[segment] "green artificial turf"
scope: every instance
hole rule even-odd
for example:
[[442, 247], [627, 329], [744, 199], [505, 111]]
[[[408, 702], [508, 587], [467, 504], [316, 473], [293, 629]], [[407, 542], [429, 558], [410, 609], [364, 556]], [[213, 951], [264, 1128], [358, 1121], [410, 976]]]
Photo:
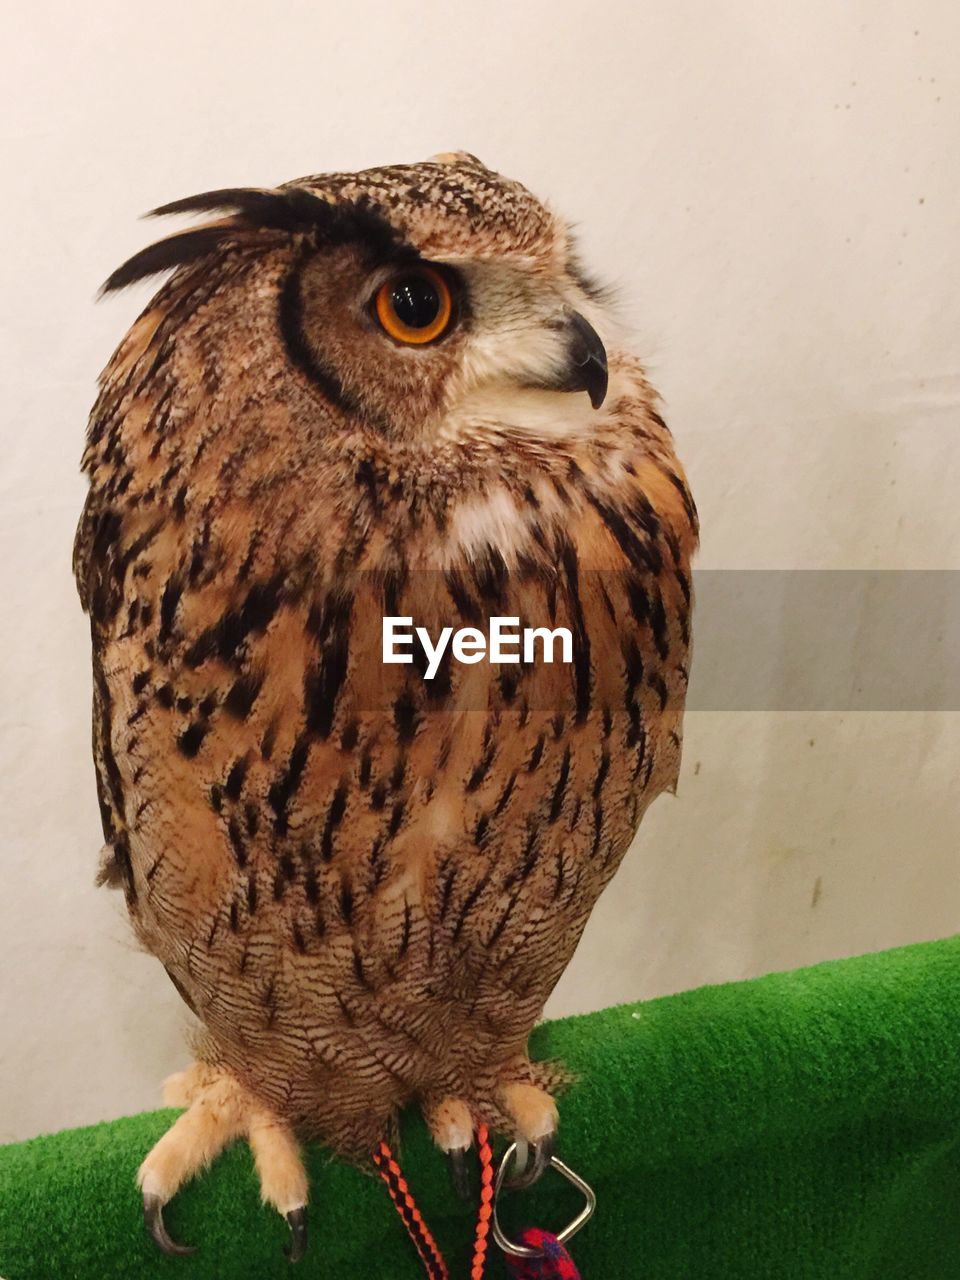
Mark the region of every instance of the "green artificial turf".
[[[598, 1190], [598, 1213], [572, 1245], [585, 1280], [929, 1280], [960, 1277], [960, 939], [952, 939], [693, 992], [544, 1025], [533, 1036], [534, 1055], [562, 1058], [580, 1077], [562, 1100], [561, 1153]], [[287, 1277], [418, 1279], [421, 1270], [380, 1181], [311, 1150], [311, 1240], [307, 1258], [294, 1270], [282, 1257], [286, 1225], [260, 1204], [249, 1151], [239, 1144], [177, 1197], [166, 1213], [172, 1233], [201, 1247], [189, 1260], [162, 1257], [144, 1236], [133, 1178], [138, 1162], [176, 1114], [162, 1110], [0, 1148], [0, 1274], [7, 1280], [129, 1280], [130, 1276], [233, 1279]], [[418, 1117], [406, 1116], [402, 1157], [405, 1173], [451, 1265], [452, 1280], [466, 1276], [474, 1210], [457, 1202]], [[534, 1193], [506, 1203], [505, 1220], [550, 1227], [576, 1212], [577, 1196], [553, 1173]], [[490, 1277], [505, 1276], [501, 1258], [495, 1257]]]

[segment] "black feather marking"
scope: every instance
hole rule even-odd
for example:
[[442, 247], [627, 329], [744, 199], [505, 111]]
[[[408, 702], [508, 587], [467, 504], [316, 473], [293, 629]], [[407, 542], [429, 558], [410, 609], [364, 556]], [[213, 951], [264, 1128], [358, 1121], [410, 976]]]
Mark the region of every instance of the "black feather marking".
[[604, 503], [593, 495], [588, 493], [588, 498], [623, 551], [629, 563], [633, 566], [642, 566], [655, 575], [662, 571], [662, 556], [654, 541], [655, 532], [650, 525], [649, 518], [641, 511], [637, 517], [647, 535], [646, 540], [637, 534], [620, 511]]
[[[699, 527], [699, 522], [697, 510], [688, 487], [678, 475], [668, 470], [667, 477], [677, 490], [680, 495], [688, 521], [693, 532], [697, 534]], [[659, 419], [663, 426], [663, 420]], [[660, 415], [655, 415], [658, 419]]]
[[594, 818], [594, 834], [591, 849], [591, 857], [596, 857], [599, 849], [603, 833], [604, 823], [604, 810], [602, 804], [597, 797], [597, 792], [595, 789]]
[[514, 895], [489, 936], [485, 943], [486, 948], [491, 948], [498, 942], [511, 915], [517, 903], [519, 895]]
[[407, 761], [404, 754], [400, 753], [397, 758], [390, 776], [389, 783], [392, 790], [397, 791], [402, 787], [405, 780], [407, 767]]
[[[195, 669], [214, 655], [228, 662], [236, 659], [238, 651], [249, 635], [264, 633], [283, 602], [284, 574], [280, 572], [268, 580], [252, 585], [240, 609], [225, 612], [216, 624], [202, 633], [186, 652], [185, 663]], [[172, 578], [167, 589], [175, 583]], [[180, 583], [177, 598], [182, 588]]]
[[236, 216], [231, 221], [184, 230], [143, 249], [115, 270], [100, 289], [101, 296], [153, 275], [188, 264], [241, 240], [243, 233], [252, 230], [273, 230], [291, 234], [308, 233], [316, 247], [360, 243], [374, 259], [417, 260], [417, 252], [403, 241], [394, 227], [371, 202], [364, 200], [331, 203], [299, 186], [275, 190], [231, 188], [208, 192], [167, 203], [151, 211], [150, 216], [232, 210]]
[[405, 809], [405, 801], [399, 800], [392, 806], [391, 816], [388, 828], [388, 837], [393, 838], [397, 833], [402, 825]]
[[679, 565], [681, 561], [682, 557], [680, 542], [674, 530], [667, 525], [662, 528], [662, 535], [667, 544], [673, 558], [675, 565]]
[[372, 768], [372, 761], [369, 752], [365, 751], [362, 756], [358, 773], [358, 784], [360, 788], [365, 790], [369, 784]]
[[635, 704], [629, 709], [630, 715], [630, 724], [625, 739], [627, 747], [637, 750], [638, 757], [633, 776], [637, 777], [646, 754], [647, 736], [640, 709]]
[[489, 603], [499, 607], [502, 603], [508, 574], [506, 563], [501, 551], [496, 547], [489, 544], [476, 555], [477, 565], [473, 575], [481, 597]]
[[412, 925], [412, 914], [409, 900], [405, 896], [404, 903], [404, 916], [401, 939], [398, 951], [398, 958], [404, 957], [408, 949], [410, 940]]
[[220, 925], [220, 917], [218, 912], [213, 918], [207, 938], [207, 947], [209, 950], [212, 946]]
[[110, 275], [101, 287], [100, 296], [122, 289], [138, 281], [193, 262], [219, 249], [236, 234], [236, 226], [209, 226], [191, 229], [166, 238], [136, 253]]
[[158, 639], [162, 645], [172, 634], [176, 612], [185, 586], [182, 579], [176, 572], [167, 581], [162, 592], [160, 606], [160, 625], [158, 633]]
[[310, 739], [302, 734], [294, 744], [286, 769], [271, 785], [268, 791], [268, 800], [275, 813], [274, 827], [279, 835], [286, 834], [288, 825], [287, 810], [291, 799], [299, 787], [310, 751]]
[[557, 867], [553, 894], [554, 900], [558, 899], [564, 885], [566, 870], [564, 862], [564, 854], [562, 849], [557, 851], [556, 860]]
[[327, 816], [322, 836], [321, 851], [324, 860], [329, 861], [333, 854], [333, 836], [345, 813], [347, 804], [348, 790], [345, 783], [340, 783], [334, 793]]
[[345, 880], [341, 883], [341, 892], [340, 899], [341, 913], [344, 921], [348, 926], [353, 922], [354, 898], [352, 886]]
[[261, 740], [260, 747], [261, 754], [264, 760], [271, 760], [276, 740], [278, 729], [278, 722], [275, 717], [268, 725]]
[[643, 625], [648, 622], [650, 614], [650, 603], [648, 594], [642, 580], [638, 576], [630, 575], [627, 580], [626, 588], [632, 614], [638, 623]]
[[517, 773], [515, 769], [511, 774], [496, 804], [494, 811], [494, 816], [499, 816], [507, 806], [513, 791], [516, 781]]
[[665, 609], [660, 591], [656, 588], [652, 605], [650, 623], [656, 647], [661, 659], [666, 659], [669, 653], [668, 630]]
[[353, 956], [353, 969], [358, 982], [365, 989], [371, 989], [369, 981], [366, 976], [363, 964], [363, 959], [358, 950], [354, 949]]
[[205, 212], [240, 212], [257, 224], [268, 227], [277, 226], [291, 231], [292, 204], [282, 198], [282, 193], [271, 189], [243, 188], [224, 188], [201, 193], [169, 202], [149, 211], [145, 216], [155, 217]]
[[189, 213], [232, 212], [240, 216], [248, 226], [292, 233], [314, 233], [318, 244], [333, 245], [360, 242], [379, 258], [399, 253], [415, 257], [415, 251], [403, 242], [398, 232], [368, 199], [331, 202], [302, 187], [292, 185], [275, 189], [247, 188], [226, 188], [198, 194], [167, 203], [151, 211], [147, 216], [163, 216]]
[[525, 843], [522, 861], [514, 874], [514, 878], [524, 882], [533, 871], [538, 861], [539, 849], [538, 845], [540, 833], [539, 827], [532, 823], [528, 828], [527, 838]]
[[466, 789], [468, 793], [474, 792], [481, 786], [489, 771], [497, 750], [497, 739], [491, 739], [482, 757], [473, 770], [466, 784]]
[[348, 671], [350, 626], [353, 603], [351, 595], [335, 595], [325, 601], [322, 607], [312, 609], [308, 619], [308, 628], [315, 636], [321, 649], [320, 660], [307, 671], [304, 680], [304, 696], [307, 730], [321, 739], [327, 738], [332, 729], [336, 714], [338, 698]]
[[289, 884], [294, 878], [293, 862], [287, 853], [281, 857], [275, 873], [273, 888], [273, 894], [275, 902], [281, 900]]
[[690, 640], [690, 623], [689, 612], [686, 610], [680, 610], [677, 617], [679, 630], [682, 644], [685, 648], [689, 646]]
[[627, 683], [625, 693], [625, 699], [628, 710], [632, 702], [636, 689], [642, 682], [644, 675], [644, 667], [643, 654], [636, 640], [631, 635], [625, 645], [623, 654], [625, 671]]
[[452, 933], [452, 939], [456, 940], [460, 935], [468, 917], [487, 885], [489, 879], [489, 875], [482, 878], [469, 893], [463, 903], [459, 913], [457, 921]]
[[666, 684], [662, 676], [658, 671], [651, 674], [648, 680], [648, 684], [658, 696], [661, 713], [665, 710], [668, 699], [668, 692]]
[[308, 867], [305, 874], [304, 881], [304, 889], [307, 900], [310, 904], [315, 906], [319, 899], [319, 888], [315, 870], [311, 867]]
[[279, 311], [280, 326], [292, 360], [305, 376], [318, 386], [325, 399], [353, 416], [361, 416], [361, 407], [356, 398], [346, 390], [333, 367], [320, 359], [317, 353], [309, 342], [303, 324], [299, 269], [291, 270], [281, 292]]
[[228, 835], [233, 852], [239, 868], [245, 867], [248, 859], [248, 854], [239, 822], [233, 815], [228, 822]]
[[593, 796], [595, 800], [599, 799], [603, 786], [610, 768], [611, 758], [608, 750], [604, 748], [601, 754], [601, 759], [599, 768], [595, 779], [593, 791]]
[[397, 730], [398, 740], [401, 744], [409, 744], [415, 736], [421, 720], [414, 696], [410, 688], [404, 688], [394, 702], [394, 722]]
[[483, 617], [482, 609], [476, 599], [466, 586], [462, 574], [456, 570], [450, 570], [445, 573], [445, 584], [452, 601], [464, 623], [469, 624], [475, 624], [481, 622]]
[[224, 787], [224, 792], [230, 799], [235, 801], [239, 798], [248, 767], [247, 757], [240, 757], [232, 766], [228, 774]]
[[223, 709], [228, 715], [241, 720], [245, 719], [250, 712], [263, 684], [263, 674], [251, 673], [239, 677], [232, 686], [223, 704]]
[[209, 724], [203, 720], [198, 720], [190, 724], [177, 738], [177, 746], [182, 755], [189, 759], [193, 758], [197, 755], [204, 740], [209, 730]]
[[[457, 868], [455, 864], [444, 868], [444, 873], [442, 877], [442, 885], [439, 914], [439, 919], [443, 920], [446, 916], [450, 904], [454, 882], [457, 875]], [[440, 876], [438, 867], [438, 880]]]
[[564, 753], [558, 778], [552, 799], [549, 814], [549, 820], [552, 824], [557, 820], [561, 813], [569, 777], [571, 761], [571, 751], [568, 745]]
[[641, 706], [633, 698], [629, 692], [625, 699], [625, 703], [629, 718], [629, 725], [625, 737], [626, 745], [631, 748], [640, 744], [642, 749], [645, 742], [645, 729], [643, 723]]
[[378, 886], [382, 880], [387, 870], [383, 856], [383, 840], [379, 837], [373, 841], [370, 847], [369, 859], [374, 887]]
[[128, 840], [125, 835], [119, 835], [112, 846], [112, 859], [113, 865], [119, 872], [125, 895], [129, 903], [135, 902], [137, 896], [133, 869]]
[[505, 705], [510, 706], [516, 697], [520, 681], [520, 677], [519, 673], [511, 670], [506, 670], [499, 675], [499, 683], [501, 696]]

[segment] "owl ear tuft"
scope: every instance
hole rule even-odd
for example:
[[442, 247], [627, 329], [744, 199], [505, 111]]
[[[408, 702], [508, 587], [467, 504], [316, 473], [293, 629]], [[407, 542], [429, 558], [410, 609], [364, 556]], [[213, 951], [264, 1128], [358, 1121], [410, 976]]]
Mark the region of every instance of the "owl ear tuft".
[[142, 279], [187, 264], [228, 244], [241, 242], [246, 231], [269, 230], [310, 236], [316, 248], [356, 242], [376, 259], [417, 256], [377, 207], [364, 197], [351, 201], [329, 201], [300, 186], [275, 189], [233, 188], [215, 190], [170, 202], [151, 211], [147, 217], [189, 213], [226, 212], [232, 216], [219, 222], [178, 233], [140, 251], [112, 273], [100, 290], [100, 296], [123, 288]]
[[228, 224], [218, 224], [185, 231], [166, 238], [138, 252], [113, 272], [100, 288], [99, 296], [122, 289], [140, 280], [192, 262], [220, 248], [226, 239], [236, 235], [236, 227]]
[[150, 211], [146, 216], [164, 216], [176, 214], [220, 211], [238, 214], [253, 226], [290, 231], [305, 230], [330, 219], [333, 209], [333, 205], [302, 188], [292, 187], [285, 189], [231, 188], [214, 190], [170, 202]]
[[292, 185], [275, 189], [237, 188], [215, 190], [168, 203], [153, 210], [147, 216], [219, 211], [231, 213], [250, 228], [312, 234], [319, 246], [361, 241], [378, 254], [395, 249], [402, 243], [399, 235], [380, 210], [365, 197], [344, 201], [327, 200], [302, 186]]

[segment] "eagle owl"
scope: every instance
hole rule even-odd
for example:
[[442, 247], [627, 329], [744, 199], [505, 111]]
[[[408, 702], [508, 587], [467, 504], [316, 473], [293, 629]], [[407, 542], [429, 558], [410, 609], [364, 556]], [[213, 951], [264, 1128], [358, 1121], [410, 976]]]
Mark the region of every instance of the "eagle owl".
[[[527, 1037], [653, 797], [676, 784], [688, 663], [695, 506], [640, 363], [614, 346], [605, 294], [581, 270], [569, 226], [523, 187], [459, 152], [423, 163], [309, 177], [277, 188], [216, 190], [156, 210], [212, 216], [138, 253], [107, 280], [107, 291], [167, 270], [173, 273], [131, 329], [103, 373], [83, 459], [90, 486], [75, 544], [75, 573], [93, 635], [95, 761], [105, 841], [100, 879], [123, 890], [137, 940], [159, 959], [199, 1023], [195, 1064], [167, 1083], [167, 1101], [187, 1109], [147, 1157], [139, 1173], [148, 1226], [162, 1248], [182, 1251], [163, 1226], [162, 1207], [186, 1178], [237, 1136], [251, 1143], [265, 1199], [289, 1219], [295, 1257], [305, 1246], [307, 1186], [296, 1140], [314, 1135], [348, 1157], [366, 1158], [401, 1106], [416, 1099], [438, 1144], [457, 1164], [480, 1120], [531, 1144], [541, 1168], [557, 1126], [549, 1070], [528, 1060]], [[384, 663], [383, 618], [407, 618], [430, 634], [500, 618], [571, 634], [570, 660], [459, 661], [448, 651], [429, 680], [423, 642], [412, 643], [409, 663]]]

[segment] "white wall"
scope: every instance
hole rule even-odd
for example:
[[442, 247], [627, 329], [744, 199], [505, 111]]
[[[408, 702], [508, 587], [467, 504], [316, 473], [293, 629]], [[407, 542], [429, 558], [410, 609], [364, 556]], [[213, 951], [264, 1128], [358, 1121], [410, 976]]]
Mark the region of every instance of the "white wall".
[[[701, 565], [716, 568], [960, 568], [958, 162], [958, 8], [951, 0], [673, 0], [668, 4], [500, 0], [395, 5], [175, 0], [165, 5], [35, 0], [12, 11], [0, 126], [4, 141], [2, 453], [0, 457], [0, 940], [0, 1140], [155, 1106], [160, 1078], [184, 1061], [181, 1006], [162, 970], [131, 946], [117, 897], [92, 888], [99, 833], [88, 741], [89, 643], [69, 573], [70, 544], [84, 489], [76, 469], [95, 376], [146, 295], [92, 305], [98, 282], [152, 233], [136, 216], [163, 200], [221, 185], [266, 184], [309, 172], [412, 159], [459, 147], [522, 180], [581, 223], [588, 260], [619, 286], [691, 475], [705, 526]], [[690, 716], [680, 797], [660, 800], [549, 1007], [554, 1014], [944, 934], [960, 928], [958, 717], [947, 713], [699, 713]]]

